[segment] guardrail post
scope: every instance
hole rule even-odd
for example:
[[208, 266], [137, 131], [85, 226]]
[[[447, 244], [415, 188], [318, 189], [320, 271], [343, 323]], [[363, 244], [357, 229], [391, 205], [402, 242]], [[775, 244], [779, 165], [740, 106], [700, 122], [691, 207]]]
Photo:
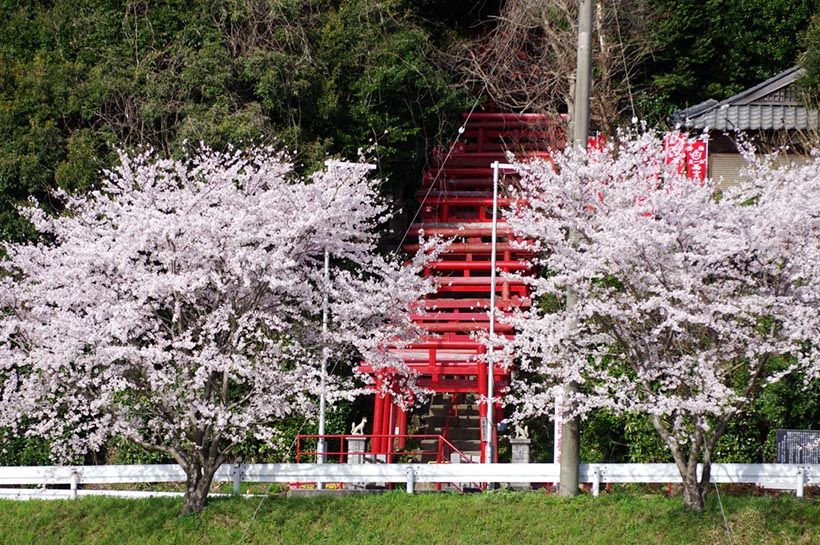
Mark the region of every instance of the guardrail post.
[[71, 495], [72, 499], [77, 499], [77, 493], [79, 481], [79, 476], [78, 471], [74, 468], [72, 468], [70, 478], [70, 485]]
[[239, 495], [241, 486], [242, 478], [242, 464], [234, 464], [232, 468], [232, 474], [231, 474], [233, 485], [233, 495]]
[[804, 491], [805, 479], [806, 475], [805, 472], [805, 468], [801, 467], [802, 468], [798, 468], [797, 473], [796, 497], [801, 498], [804, 496]]
[[601, 474], [601, 470], [596, 467], [592, 471], [592, 493], [593, 497], [598, 497], [600, 490]]
[[412, 467], [408, 467], [406, 470], [407, 481], [406, 482], [406, 490], [408, 494], [414, 494], [414, 488], [416, 477], [414, 469]]

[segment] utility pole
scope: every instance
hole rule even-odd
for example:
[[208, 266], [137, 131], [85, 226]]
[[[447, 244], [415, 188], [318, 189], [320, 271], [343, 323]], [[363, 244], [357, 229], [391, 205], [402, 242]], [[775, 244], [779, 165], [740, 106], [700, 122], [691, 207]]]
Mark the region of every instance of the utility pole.
[[589, 130], [590, 108], [591, 69], [592, 59], [592, 0], [579, 0], [577, 64], [575, 83], [574, 113], [574, 145], [576, 149], [585, 150], [587, 146]]
[[[576, 150], [586, 150], [588, 141], [589, 125], [592, 42], [592, 0], [579, 0], [577, 64], [575, 86], [573, 142]], [[580, 437], [579, 418], [573, 417], [563, 423], [561, 437], [560, 483], [559, 495], [565, 497], [577, 496], [579, 488]], [[565, 383], [563, 401], [566, 405], [564, 411], [572, 410], [573, 397], [579, 388], [577, 383], [570, 381]], [[567, 294], [566, 305], [569, 310], [577, 304], [577, 294], [570, 290]], [[575, 238], [575, 233], [569, 233], [570, 238]]]

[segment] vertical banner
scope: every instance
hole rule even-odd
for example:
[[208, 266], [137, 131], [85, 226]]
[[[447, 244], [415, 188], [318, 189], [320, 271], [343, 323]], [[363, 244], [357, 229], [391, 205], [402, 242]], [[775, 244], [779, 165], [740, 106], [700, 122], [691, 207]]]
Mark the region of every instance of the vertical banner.
[[561, 455], [563, 419], [564, 400], [563, 391], [556, 392], [554, 412], [554, 454], [553, 463], [557, 464], [561, 462]]
[[686, 161], [688, 169], [687, 172], [689, 178], [702, 182], [705, 180], [707, 171], [707, 143], [703, 140], [694, 140], [688, 143], [686, 150]]
[[606, 137], [602, 134], [599, 133], [594, 136], [588, 137], [588, 150], [603, 151], [606, 146]]
[[685, 135], [675, 133], [666, 135], [664, 139], [664, 149], [666, 153], [665, 164], [674, 166], [679, 174], [683, 174], [686, 167], [686, 147], [687, 139]]
[[689, 139], [683, 134], [669, 134], [664, 138], [665, 164], [674, 166], [679, 174], [686, 174], [688, 178], [701, 182], [706, 179], [707, 172], [708, 144], [705, 139]]

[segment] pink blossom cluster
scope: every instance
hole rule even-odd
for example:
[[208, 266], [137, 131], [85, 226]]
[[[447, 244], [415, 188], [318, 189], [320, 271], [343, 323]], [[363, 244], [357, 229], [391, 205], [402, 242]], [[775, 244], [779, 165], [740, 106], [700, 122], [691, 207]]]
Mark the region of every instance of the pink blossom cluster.
[[[331, 401], [354, 393], [353, 384], [332, 374], [321, 393], [320, 364], [325, 357], [335, 364], [350, 365], [353, 353], [375, 364], [398, 366], [379, 347], [412, 336], [409, 307], [433, 287], [418, 274], [425, 263], [424, 251], [408, 266], [376, 253], [377, 228], [390, 216], [366, 163], [328, 161], [326, 168], [306, 179], [295, 174], [287, 155], [268, 148], [219, 152], [205, 148], [183, 160], [158, 159], [148, 152], [133, 156], [121, 153], [121, 166], [106, 173], [103, 187], [89, 196], [63, 196], [67, 212], [53, 219], [34, 205], [24, 210], [43, 235], [41, 243], [8, 246], [0, 292], [3, 313], [0, 324], [0, 425], [15, 431], [25, 420], [28, 432], [53, 439], [56, 452], [63, 459], [100, 447], [115, 433], [174, 457], [188, 473], [214, 470], [237, 444], [250, 438], [269, 443], [276, 442], [279, 422], [293, 415], [314, 416], [314, 400], [323, 392]], [[322, 308], [326, 300], [331, 323], [326, 334], [322, 330]], [[323, 271], [325, 251], [331, 256], [329, 276]]]
[[648, 414], [670, 448], [680, 445], [714, 446], [730, 417], [768, 384], [799, 368], [816, 377], [820, 364], [820, 166], [816, 159], [775, 168], [772, 157], [752, 157], [739, 185], [718, 192], [712, 180], [694, 181], [664, 160], [663, 139], [648, 132], [626, 132], [602, 149], [579, 154], [569, 149], [552, 161], [520, 164], [521, 186], [513, 189], [525, 204], [514, 208], [507, 219], [518, 235], [529, 240], [542, 274], [524, 280], [532, 286], [533, 308], [511, 318], [518, 331], [513, 345], [524, 378], [510, 389], [521, 419], [553, 413], [555, 401], [568, 381], [580, 384], [580, 393], [567, 401], [566, 418], [598, 409]]

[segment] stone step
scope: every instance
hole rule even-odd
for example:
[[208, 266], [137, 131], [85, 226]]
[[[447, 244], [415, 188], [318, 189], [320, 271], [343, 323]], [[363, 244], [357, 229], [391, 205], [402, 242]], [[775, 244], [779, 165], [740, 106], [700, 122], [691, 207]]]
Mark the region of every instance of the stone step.
[[433, 409], [429, 410], [428, 415], [435, 415], [446, 416], [451, 413], [453, 416], [460, 415], [478, 415], [479, 412], [478, 407], [466, 405], [464, 406], [453, 407], [452, 412], [449, 407], [445, 409]]
[[[457, 449], [463, 453], [471, 452], [480, 453], [481, 445], [481, 440], [477, 438], [475, 439], [468, 439], [453, 441], [449, 442]], [[438, 448], [438, 442], [434, 440], [423, 440], [421, 443], [421, 450], [430, 453], [436, 452]]]
[[[425, 427], [421, 432], [426, 434], [435, 435], [443, 434], [447, 428], [449, 442], [457, 449], [462, 452], [468, 451], [477, 456], [480, 455], [481, 444], [480, 419], [475, 395], [458, 396], [456, 405], [452, 403], [453, 396], [448, 394], [440, 394], [432, 398], [426, 415], [420, 415]], [[434, 439], [422, 440], [421, 448], [425, 451], [436, 451], [438, 447], [438, 441]]]
[[[466, 454], [470, 452], [480, 453], [481, 445], [480, 439], [472, 439], [470, 440], [463, 440], [458, 442], [458, 445], [454, 445], [463, 453]], [[460, 444], [462, 448], [458, 448]]]
[[474, 439], [480, 437], [480, 427], [475, 427], [473, 428], [451, 428], [449, 431], [449, 436], [448, 438], [451, 443], [456, 443], [454, 442]]
[[[475, 416], [463, 417], [449, 419], [449, 429], [464, 428], [476, 428], [480, 426], [480, 419], [478, 415]], [[436, 416], [426, 418], [425, 423], [428, 429], [435, 429], [440, 431], [429, 433], [441, 433], [447, 425], [447, 417]]]

